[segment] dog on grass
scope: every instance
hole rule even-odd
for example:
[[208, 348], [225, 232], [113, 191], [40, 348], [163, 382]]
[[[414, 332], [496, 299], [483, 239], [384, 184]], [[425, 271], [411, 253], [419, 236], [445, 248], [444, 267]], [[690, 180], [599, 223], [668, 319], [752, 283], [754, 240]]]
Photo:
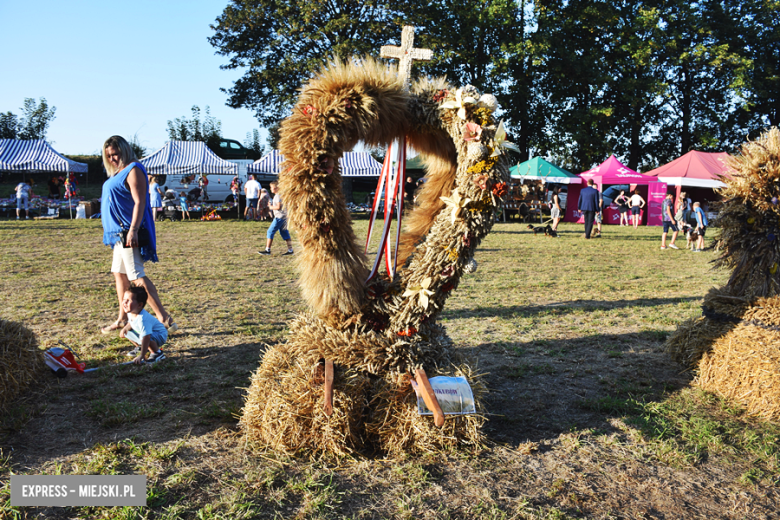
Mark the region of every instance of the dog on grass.
[[541, 232], [543, 232], [545, 236], [552, 237], [557, 237], [558, 235], [556, 231], [552, 229], [551, 225], [541, 226], [535, 227], [529, 224], [527, 228], [533, 231], [535, 236], [536, 235]]
[[695, 228], [686, 223], [682, 227], [681, 231], [685, 234], [687, 242], [687, 249], [695, 249], [699, 236]]

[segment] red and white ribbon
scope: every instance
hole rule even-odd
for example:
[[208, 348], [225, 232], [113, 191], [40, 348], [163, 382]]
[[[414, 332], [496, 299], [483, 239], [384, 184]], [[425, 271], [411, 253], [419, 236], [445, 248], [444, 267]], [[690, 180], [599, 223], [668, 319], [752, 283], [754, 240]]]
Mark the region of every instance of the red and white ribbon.
[[[397, 252], [400, 239], [401, 225], [401, 218], [403, 209], [406, 156], [406, 137], [402, 139], [393, 141], [388, 149], [376, 190], [371, 212], [365, 250], [367, 254], [379, 208], [380, 201], [384, 193], [384, 225], [380, 242], [375, 260], [367, 281], [375, 277], [384, 252], [387, 271], [391, 280], [394, 276], [397, 266]], [[393, 206], [396, 210], [397, 227], [394, 247], [392, 247], [388, 239], [393, 218]]]

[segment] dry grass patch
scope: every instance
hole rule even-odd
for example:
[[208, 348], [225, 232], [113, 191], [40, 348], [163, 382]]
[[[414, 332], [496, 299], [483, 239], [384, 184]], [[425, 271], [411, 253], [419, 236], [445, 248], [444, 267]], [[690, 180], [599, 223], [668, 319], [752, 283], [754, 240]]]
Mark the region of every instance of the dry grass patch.
[[[0, 221], [0, 306], [2, 318], [20, 322], [35, 332], [44, 347], [63, 339], [91, 366], [106, 366], [94, 374], [60, 380], [45, 378], [46, 385], [14, 401], [0, 422], [0, 517], [206, 519], [231, 518], [418, 518], [441, 519], [506, 518], [774, 518], [779, 497], [778, 426], [753, 419], [724, 401], [690, 388], [691, 377], [661, 349], [666, 338], [684, 320], [698, 316], [703, 296], [712, 285], [722, 285], [726, 276], [708, 269], [712, 255], [658, 250], [660, 230], [607, 227], [602, 240], [581, 240], [581, 226], [564, 225], [559, 240], [535, 237], [518, 223], [497, 224], [476, 254], [480, 270], [464, 279], [447, 303], [442, 320], [460, 353], [478, 361], [479, 372], [486, 372], [489, 449], [479, 454], [461, 452], [382, 459], [357, 454], [334, 462], [292, 459], [247, 443], [237, 428], [237, 415], [266, 346], [282, 341], [289, 320], [303, 309], [290, 257], [256, 255], [268, 225], [232, 221], [159, 224], [161, 262], [147, 269], [183, 331], [170, 337], [167, 360], [153, 367], [107, 367], [124, 360], [129, 343], [100, 334], [97, 328], [115, 318], [116, 300], [98, 222], [61, 220], [44, 222]], [[149, 476], [148, 508], [10, 508], [9, 473], [142, 473]], [[365, 233], [366, 221], [357, 221], [357, 235]]]

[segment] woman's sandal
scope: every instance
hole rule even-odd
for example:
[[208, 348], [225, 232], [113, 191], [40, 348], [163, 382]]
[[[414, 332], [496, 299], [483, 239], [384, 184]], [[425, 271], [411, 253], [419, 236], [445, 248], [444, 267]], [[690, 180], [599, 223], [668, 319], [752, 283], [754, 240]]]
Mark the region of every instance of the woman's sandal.
[[164, 321], [163, 325], [167, 328], [169, 333], [173, 333], [177, 331], [178, 330], [178, 326], [173, 320], [171, 315], [169, 314], [167, 319]]
[[126, 326], [127, 322], [125, 321], [116, 320], [116, 321], [109, 325], [102, 327], [100, 330], [102, 334], [106, 335], [118, 330], [120, 330]]

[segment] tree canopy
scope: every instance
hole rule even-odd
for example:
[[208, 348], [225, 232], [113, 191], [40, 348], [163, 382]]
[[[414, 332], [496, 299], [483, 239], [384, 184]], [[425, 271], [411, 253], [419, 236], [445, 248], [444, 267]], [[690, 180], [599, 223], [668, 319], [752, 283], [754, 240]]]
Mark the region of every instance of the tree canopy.
[[201, 108], [196, 105], [191, 108], [192, 116], [190, 119], [183, 117], [172, 120], [168, 120], [167, 125], [169, 138], [173, 140], [190, 141], [202, 141], [206, 143], [208, 147], [215, 151], [219, 151], [219, 143], [222, 136], [221, 129], [221, 121], [210, 115], [210, 110], [208, 106], [205, 107], [203, 121], [201, 121]]
[[10, 111], [0, 114], [0, 138], [9, 139], [21, 139], [25, 140], [46, 139], [46, 135], [50, 124], [55, 118], [56, 107], [49, 107], [45, 98], [41, 98], [38, 102], [33, 98], [25, 98], [21, 108], [22, 114], [21, 119]]
[[471, 84], [497, 96], [503, 108], [502, 116], [524, 156], [544, 155], [573, 170], [585, 170], [614, 153], [633, 169], [648, 169], [692, 150], [730, 151], [768, 125], [779, 125], [780, 98], [780, 0], [637, 0], [442, 0], [438, 2], [301, 0], [232, 0], [213, 25], [210, 43], [229, 60], [222, 68], [244, 70], [244, 75], [228, 89], [228, 106], [252, 108], [261, 124], [270, 128], [287, 115], [297, 96], [297, 89], [330, 57], [377, 56], [381, 46], [398, 42], [403, 24], [417, 26], [415, 46], [433, 49], [433, 61], [416, 65], [413, 74], [444, 75], [455, 85]]

